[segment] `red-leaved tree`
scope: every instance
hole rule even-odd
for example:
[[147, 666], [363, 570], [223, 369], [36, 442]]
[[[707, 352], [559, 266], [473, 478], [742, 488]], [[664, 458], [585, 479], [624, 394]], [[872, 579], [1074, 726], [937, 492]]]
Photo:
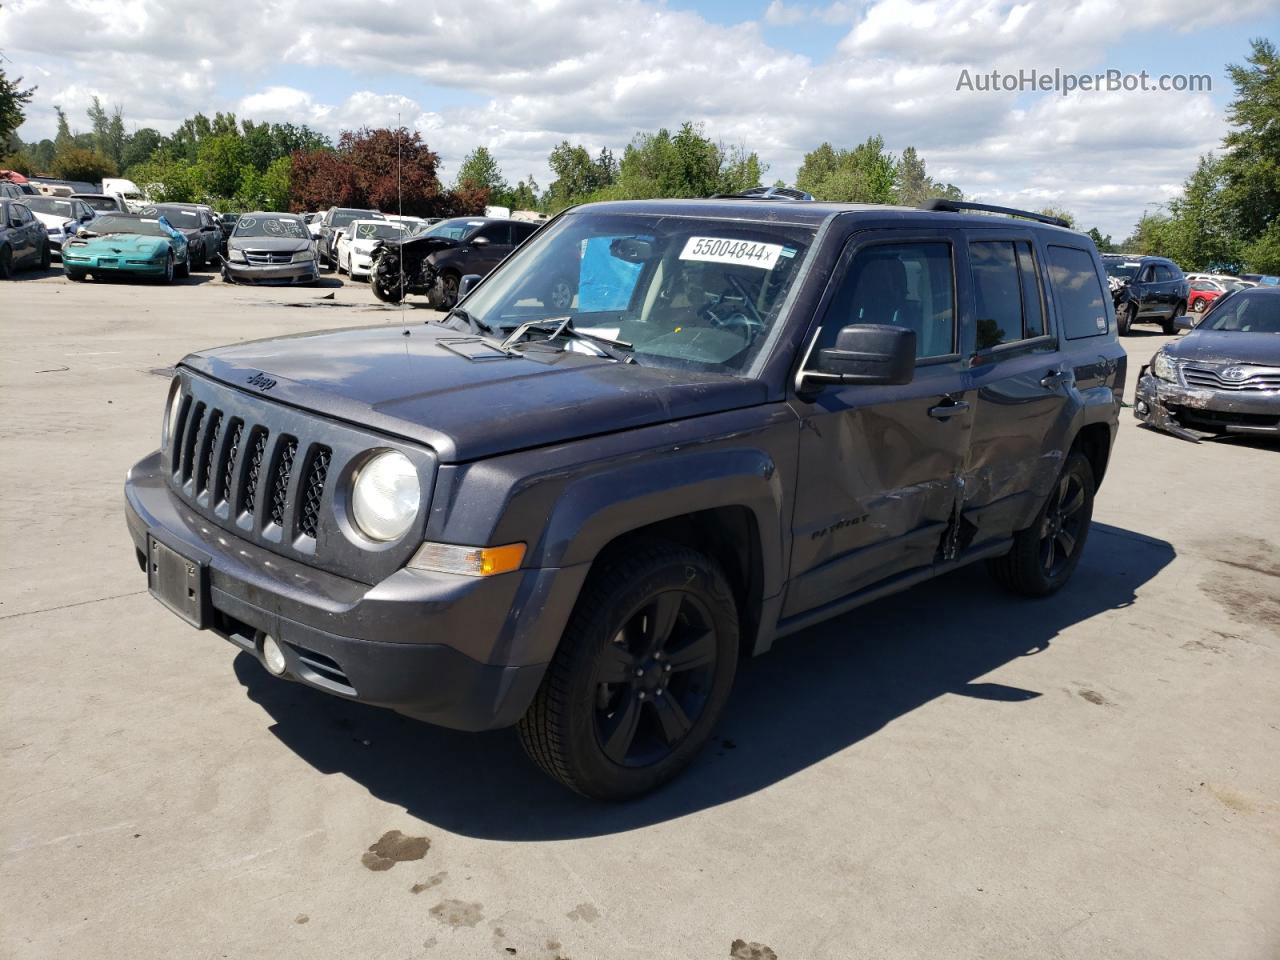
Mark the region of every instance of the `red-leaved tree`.
[[439, 157], [422, 139], [418, 131], [362, 128], [355, 131], [344, 131], [339, 138], [336, 150], [294, 154], [291, 178], [291, 207], [295, 210], [323, 210], [332, 205], [375, 208], [389, 213], [400, 211], [407, 215], [437, 217], [480, 214], [488, 200], [488, 190], [464, 189], [452, 192], [443, 188], [437, 175]]

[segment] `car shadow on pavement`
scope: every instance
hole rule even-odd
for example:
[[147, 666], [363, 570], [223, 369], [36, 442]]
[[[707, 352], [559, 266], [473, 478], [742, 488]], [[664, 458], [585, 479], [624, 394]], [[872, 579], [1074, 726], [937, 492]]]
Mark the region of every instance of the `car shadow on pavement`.
[[711, 744], [681, 777], [657, 792], [626, 804], [601, 804], [583, 800], [545, 777], [524, 757], [513, 731], [468, 734], [430, 726], [271, 677], [253, 656], [237, 655], [233, 668], [249, 697], [267, 711], [279, 740], [323, 774], [343, 774], [427, 824], [464, 835], [512, 841], [540, 841], [611, 834], [669, 820], [753, 794], [859, 742], [900, 717], [944, 694], [980, 699], [1005, 722], [1017, 723], [1019, 706], [1041, 693], [980, 679], [1019, 657], [1043, 654], [1064, 629], [1105, 612], [1134, 604], [1136, 590], [1175, 558], [1170, 543], [1096, 522], [1074, 580], [1054, 597], [1034, 601], [1003, 593], [978, 565], [874, 603], [778, 642], [768, 655], [741, 663], [733, 696]]
[[28, 281], [52, 278], [63, 274], [62, 266], [52, 266], [46, 269], [35, 269], [15, 268], [6, 280], [10, 281]]

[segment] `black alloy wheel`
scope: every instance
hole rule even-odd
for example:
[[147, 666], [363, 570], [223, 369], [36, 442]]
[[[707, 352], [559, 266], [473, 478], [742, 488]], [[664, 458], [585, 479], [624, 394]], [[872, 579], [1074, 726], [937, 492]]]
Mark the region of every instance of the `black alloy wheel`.
[[1040, 527], [1040, 558], [1046, 576], [1051, 579], [1059, 576], [1070, 563], [1083, 538], [1082, 533], [1089, 519], [1084, 510], [1086, 499], [1084, 484], [1081, 478], [1065, 471], [1049, 499]]
[[706, 708], [715, 673], [718, 646], [713, 618], [695, 594], [670, 589], [654, 596], [628, 617], [598, 659], [595, 681], [595, 729], [600, 747], [610, 760], [624, 766], [649, 766], [668, 758], [683, 742]]

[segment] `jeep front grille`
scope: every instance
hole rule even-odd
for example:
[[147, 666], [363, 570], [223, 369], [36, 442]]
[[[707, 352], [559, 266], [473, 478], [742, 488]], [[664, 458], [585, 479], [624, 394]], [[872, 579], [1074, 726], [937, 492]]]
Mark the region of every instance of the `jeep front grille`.
[[273, 473], [271, 488], [270, 520], [278, 526], [283, 526], [285, 521], [286, 504], [290, 477], [297, 451], [297, 440], [286, 436], [278, 446], [278, 454]]
[[328, 447], [319, 447], [314, 452], [307, 472], [302, 490], [303, 501], [299, 523], [299, 530], [305, 535], [314, 538], [316, 534], [321, 502], [332, 454]]
[[174, 433], [165, 452], [170, 487], [183, 503], [208, 521], [259, 546], [366, 583], [374, 583], [403, 566], [422, 541], [411, 534], [398, 543], [371, 553], [351, 531], [338, 481], [346, 483], [371, 450], [393, 448], [407, 455], [419, 470], [423, 505], [417, 533], [422, 533], [435, 474], [435, 456], [429, 449], [300, 410], [181, 370], [183, 392]]

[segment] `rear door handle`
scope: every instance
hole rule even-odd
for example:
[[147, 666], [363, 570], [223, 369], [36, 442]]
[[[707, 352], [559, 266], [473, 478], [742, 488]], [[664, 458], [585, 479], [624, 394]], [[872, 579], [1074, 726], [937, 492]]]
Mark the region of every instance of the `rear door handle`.
[[931, 407], [928, 411], [928, 415], [933, 418], [940, 420], [946, 420], [955, 415], [968, 410], [970, 405], [968, 401], [959, 400], [961, 401], [952, 401]]
[[1040, 385], [1046, 389], [1053, 389], [1069, 379], [1069, 375], [1062, 371], [1053, 370], [1046, 374], [1040, 381]]

